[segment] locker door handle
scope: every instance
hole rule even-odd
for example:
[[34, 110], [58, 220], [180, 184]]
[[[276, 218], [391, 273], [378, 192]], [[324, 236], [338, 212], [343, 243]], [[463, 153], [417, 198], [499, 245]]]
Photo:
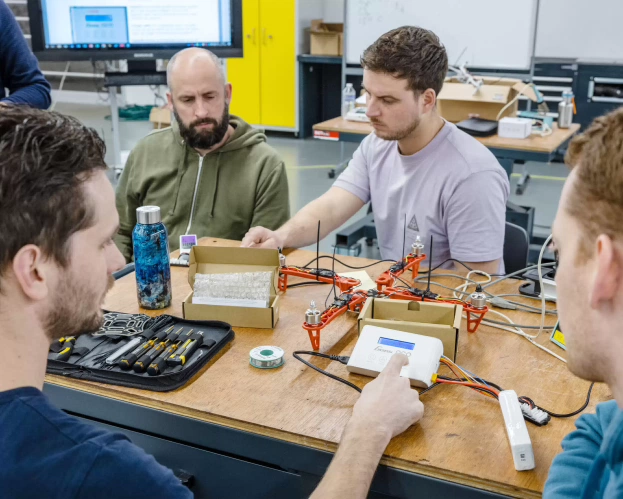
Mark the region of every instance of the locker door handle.
[[246, 35], [246, 38], [252, 40], [252, 41], [255, 46], [256, 42], [256, 28], [253, 28], [252, 33]]
[[263, 28], [263, 34], [262, 36], [263, 40], [263, 44], [266, 45], [266, 28]]

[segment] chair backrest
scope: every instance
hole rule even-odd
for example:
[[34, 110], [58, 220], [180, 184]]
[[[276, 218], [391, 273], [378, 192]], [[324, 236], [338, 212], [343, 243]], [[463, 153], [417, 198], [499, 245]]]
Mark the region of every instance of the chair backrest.
[[507, 274], [523, 269], [527, 266], [529, 250], [529, 241], [527, 232], [524, 228], [506, 221], [505, 231], [505, 235], [503, 251], [503, 257], [505, 268]]

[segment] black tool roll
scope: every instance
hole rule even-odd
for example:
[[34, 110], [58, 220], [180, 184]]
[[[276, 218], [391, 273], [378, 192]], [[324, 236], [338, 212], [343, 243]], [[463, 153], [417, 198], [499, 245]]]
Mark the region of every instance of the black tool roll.
[[182, 386], [234, 338], [234, 332], [229, 324], [218, 321], [192, 321], [166, 315], [151, 318], [141, 314], [125, 314], [113, 312], [105, 312], [103, 327], [98, 331], [74, 337], [70, 336], [61, 338], [52, 343], [48, 357], [47, 373], [128, 387], [159, 391], [171, 391]]

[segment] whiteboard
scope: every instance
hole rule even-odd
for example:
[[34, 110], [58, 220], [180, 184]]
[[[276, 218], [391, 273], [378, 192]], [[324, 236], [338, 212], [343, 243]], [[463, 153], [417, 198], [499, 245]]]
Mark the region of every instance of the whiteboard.
[[566, 0], [545, 0], [540, 3], [536, 48], [536, 56], [553, 58], [592, 59], [610, 59], [618, 61], [623, 60], [623, 30], [621, 23], [623, 16], [623, 2], [619, 0]]
[[345, 30], [347, 63], [358, 64], [364, 50], [381, 35], [392, 29], [406, 25], [415, 25], [431, 30], [438, 36], [448, 52], [449, 63], [453, 65], [465, 63], [469, 66], [502, 69], [529, 69], [531, 65], [538, 1], [534, 0], [346, 0], [346, 19]]

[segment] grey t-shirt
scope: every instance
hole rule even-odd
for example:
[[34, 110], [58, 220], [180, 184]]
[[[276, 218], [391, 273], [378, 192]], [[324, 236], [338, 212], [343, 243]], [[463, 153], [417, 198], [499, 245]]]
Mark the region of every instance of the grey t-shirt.
[[[403, 231], [406, 217], [406, 239], [404, 253], [409, 253], [411, 245], [419, 234], [428, 254], [431, 233], [434, 238], [433, 266], [437, 265], [451, 257], [466, 262], [484, 262], [503, 258], [506, 203], [510, 188], [507, 174], [490, 151], [476, 140], [460, 130], [453, 124], [446, 122], [442, 129], [424, 149], [410, 156], [400, 154], [397, 142], [380, 139], [374, 133], [365, 138], [355, 153], [347, 168], [333, 184], [357, 196], [365, 203], [372, 201], [378, 240], [382, 258], [397, 260], [403, 255]], [[452, 261], [443, 267], [452, 268]]]

